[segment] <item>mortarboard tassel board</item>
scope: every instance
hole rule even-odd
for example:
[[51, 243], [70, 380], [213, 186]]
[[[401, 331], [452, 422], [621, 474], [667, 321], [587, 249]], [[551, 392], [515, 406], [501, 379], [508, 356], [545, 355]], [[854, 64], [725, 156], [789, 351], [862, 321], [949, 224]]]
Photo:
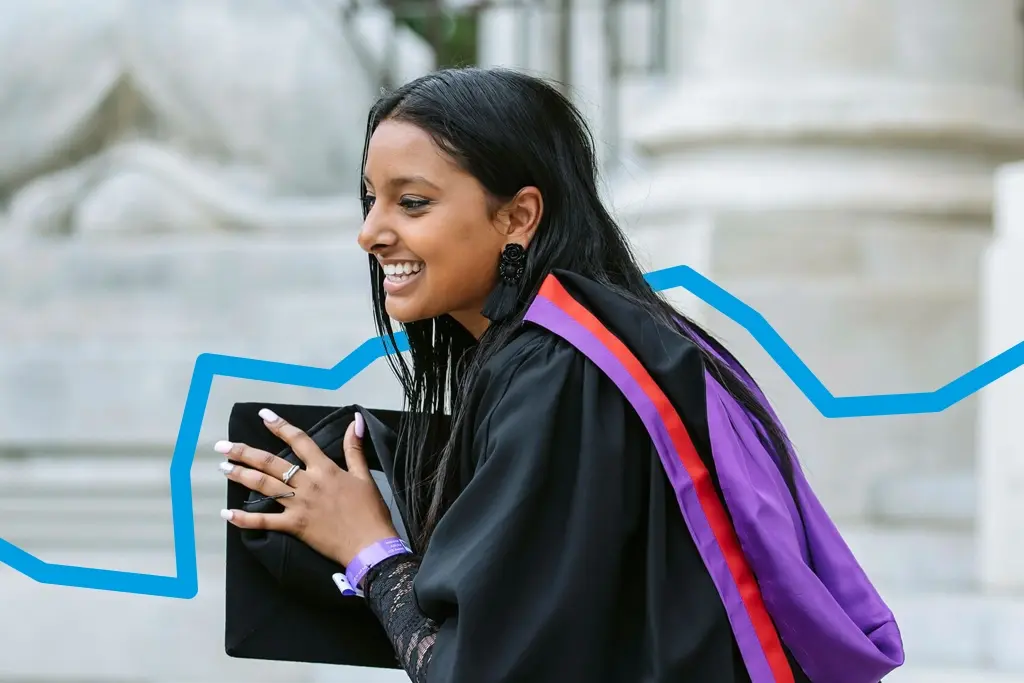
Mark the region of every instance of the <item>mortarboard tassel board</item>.
[[[362, 597], [343, 595], [331, 577], [345, 569], [288, 534], [241, 529], [227, 523], [226, 558], [225, 650], [229, 657], [384, 668], [400, 668], [392, 644]], [[342, 440], [357, 411], [365, 417], [367, 429], [363, 445], [367, 463], [391, 510], [397, 530], [407, 540], [399, 504], [394, 500], [389, 482], [394, 481], [393, 449], [400, 412], [367, 409], [357, 406], [338, 407], [253, 403], [234, 404], [229, 420], [228, 440], [271, 452], [296, 465], [302, 463], [286, 444], [269, 431], [257, 411], [267, 407], [293, 425], [305, 431], [334, 462], [345, 468]], [[229, 479], [227, 489], [227, 508], [267, 513], [283, 511], [282, 505]]]

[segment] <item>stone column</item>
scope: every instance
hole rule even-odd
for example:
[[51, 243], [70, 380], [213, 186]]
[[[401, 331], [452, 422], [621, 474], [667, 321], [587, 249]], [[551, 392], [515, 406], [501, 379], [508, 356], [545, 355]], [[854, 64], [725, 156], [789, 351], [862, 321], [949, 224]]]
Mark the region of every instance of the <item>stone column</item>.
[[[994, 591], [1024, 592], [1024, 440], [1019, 429], [1024, 407], [1024, 369], [1017, 369], [988, 387], [981, 393], [979, 430], [978, 489], [979, 572], [985, 588]], [[986, 255], [984, 271], [981, 360], [986, 360], [1024, 341], [1024, 162], [1001, 168], [998, 178], [996, 237]]]
[[[619, 153], [622, 120], [630, 117], [638, 100], [661, 85], [658, 79], [642, 75], [651, 69], [651, 54], [658, 49], [655, 28], [663, 15], [657, 10], [658, 0], [549, 0], [521, 3], [499, 1], [481, 12], [478, 39], [478, 63], [482, 66], [510, 66], [552, 78], [567, 85], [569, 97], [588, 120], [596, 141], [596, 151], [600, 161], [614, 162]], [[568, 8], [567, 24], [563, 26], [562, 11]]]
[[[1024, 53], [1016, 0], [776, 0], [683, 0], [675, 5], [675, 23], [674, 87], [647, 103], [650, 116], [633, 119], [630, 137], [647, 170], [621, 179], [615, 205], [652, 267], [690, 264], [759, 310], [835, 395], [933, 391], [976, 364], [979, 260], [991, 234], [992, 171], [999, 163], [1024, 156], [1024, 102], [1020, 94]], [[971, 398], [935, 415], [825, 420], [742, 329], [682, 295], [677, 300], [738, 351], [763, 384], [787, 421], [811, 477], [833, 514], [851, 523], [894, 518], [969, 526], [973, 512], [971, 478], [975, 414]]]

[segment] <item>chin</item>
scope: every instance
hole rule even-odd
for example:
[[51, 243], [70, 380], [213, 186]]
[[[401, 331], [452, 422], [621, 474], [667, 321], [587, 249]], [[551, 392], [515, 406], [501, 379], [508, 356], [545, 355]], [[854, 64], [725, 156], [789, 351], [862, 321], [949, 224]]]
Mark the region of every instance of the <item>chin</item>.
[[402, 324], [407, 324], [421, 321], [433, 318], [441, 314], [435, 314], [428, 310], [424, 306], [418, 305], [412, 301], [397, 301], [388, 295], [385, 300], [385, 309], [390, 318]]

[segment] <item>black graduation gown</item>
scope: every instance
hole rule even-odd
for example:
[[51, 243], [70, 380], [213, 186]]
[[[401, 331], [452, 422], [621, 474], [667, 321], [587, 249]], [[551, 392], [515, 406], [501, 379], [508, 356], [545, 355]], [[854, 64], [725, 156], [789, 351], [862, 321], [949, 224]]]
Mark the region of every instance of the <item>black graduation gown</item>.
[[[436, 528], [413, 585], [420, 610], [439, 625], [428, 671], [428, 683], [809, 683], [875, 683], [903, 662], [902, 640], [892, 614], [868, 580], [800, 472], [794, 472], [804, 513], [798, 515], [773, 459], [755, 435], [756, 427], [706, 370], [698, 347], [613, 291], [572, 273], [558, 272], [547, 280], [515, 338], [483, 367], [457, 440], [458, 494]], [[394, 667], [388, 641], [361, 598], [342, 597], [326, 588], [333, 567], [280, 534], [240, 533], [229, 526], [226, 649], [234, 656]], [[367, 456], [401, 491], [405, 480], [403, 463], [395, 454], [394, 415], [352, 407], [334, 411], [309, 433], [341, 465], [340, 436], [356, 408], [367, 418]], [[239, 405], [233, 415], [234, 439], [265, 438], [253, 405]], [[236, 508], [249, 493], [229, 483], [229, 506]]]
[[[651, 437], [631, 405], [607, 375], [573, 346], [548, 331], [527, 323], [515, 339], [484, 367], [461, 438], [461, 492], [438, 526], [414, 584], [421, 610], [442, 625], [436, 640], [428, 677], [432, 683], [560, 683], [571, 680], [592, 683], [730, 683], [750, 680], [738, 651], [725, 609], [682, 516]], [[653, 375], [672, 378], [665, 386], [713, 477], [704, 407], [703, 364], [697, 349], [678, 334], [670, 334], [616, 294], [580, 278], [561, 273], [560, 280], [630, 346]]]

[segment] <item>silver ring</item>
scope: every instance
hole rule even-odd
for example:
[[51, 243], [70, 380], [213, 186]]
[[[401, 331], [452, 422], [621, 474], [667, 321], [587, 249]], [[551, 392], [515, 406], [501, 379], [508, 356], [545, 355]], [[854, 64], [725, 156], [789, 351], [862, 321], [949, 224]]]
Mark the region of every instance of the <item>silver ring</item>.
[[283, 475], [282, 480], [283, 483], [287, 484], [292, 477], [301, 469], [299, 464], [294, 465]]

